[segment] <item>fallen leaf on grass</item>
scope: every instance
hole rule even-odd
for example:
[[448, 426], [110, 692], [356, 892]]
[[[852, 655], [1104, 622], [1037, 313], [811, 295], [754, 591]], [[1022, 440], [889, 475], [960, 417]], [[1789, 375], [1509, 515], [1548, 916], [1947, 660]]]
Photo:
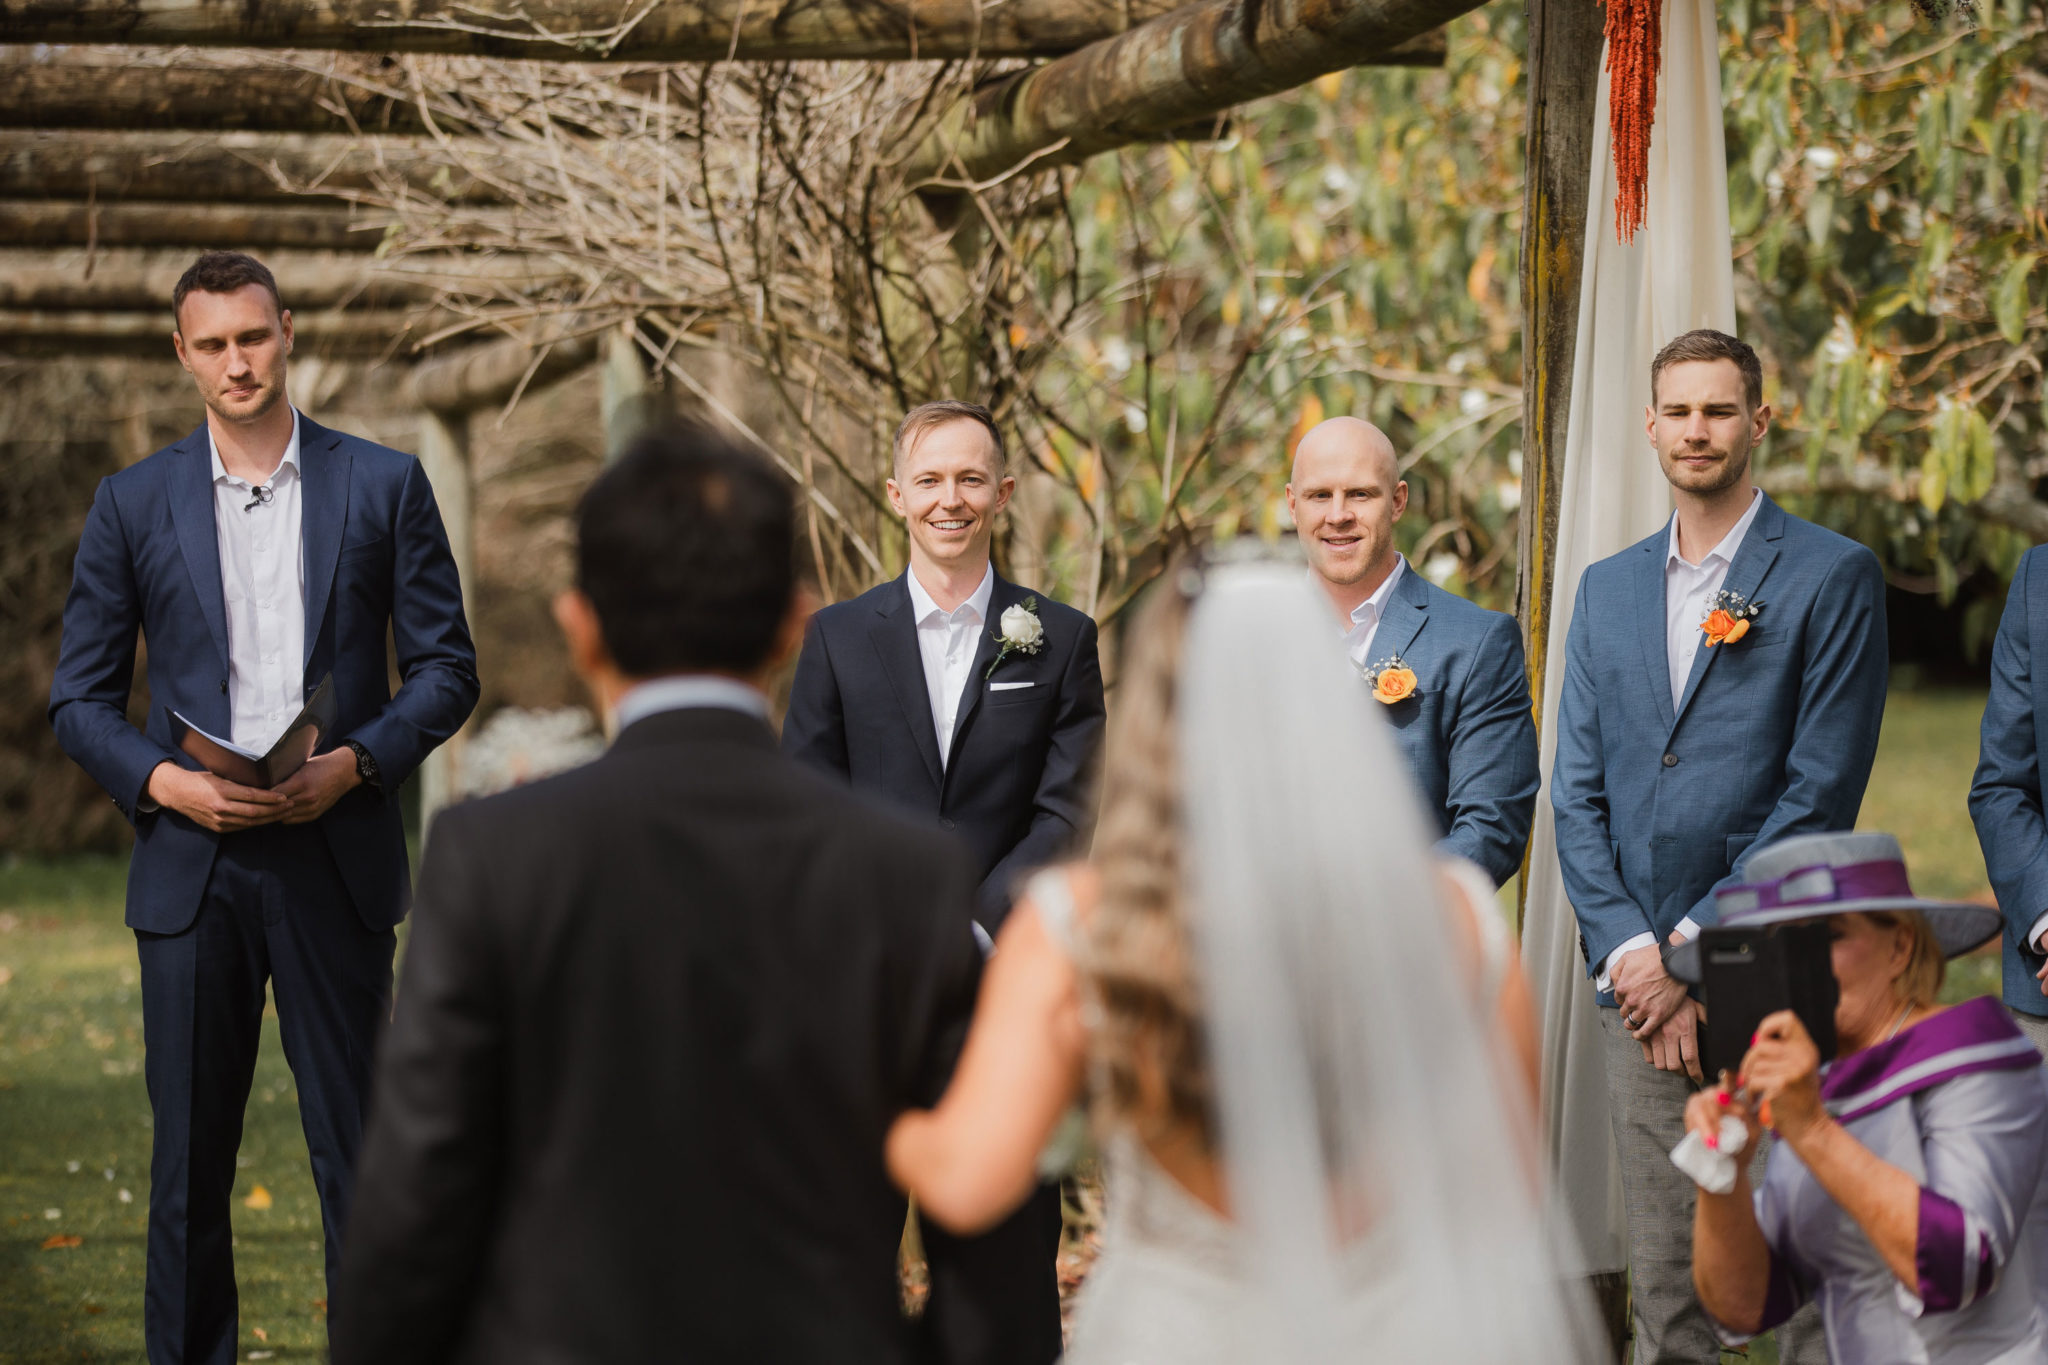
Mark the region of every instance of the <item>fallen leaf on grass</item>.
[[89, 1315], [99, 1315], [104, 1314], [106, 1310], [103, 1305], [95, 1304], [84, 1305], [83, 1311]]
[[273, 1199], [266, 1187], [258, 1184], [251, 1191], [242, 1201], [245, 1207], [257, 1210], [267, 1210], [273, 1207]]
[[252, 1328], [252, 1333], [258, 1341], [266, 1343], [268, 1340], [267, 1331], [261, 1327]]
[[41, 1249], [46, 1250], [75, 1248], [82, 1245], [83, 1239], [81, 1235], [73, 1234], [57, 1234], [49, 1237], [41, 1244]]

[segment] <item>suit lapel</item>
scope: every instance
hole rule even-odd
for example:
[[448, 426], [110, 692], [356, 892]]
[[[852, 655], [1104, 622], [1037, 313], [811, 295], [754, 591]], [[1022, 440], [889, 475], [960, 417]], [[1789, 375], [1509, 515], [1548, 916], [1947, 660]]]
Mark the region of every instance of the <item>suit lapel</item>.
[[907, 584], [901, 577], [889, 585], [876, 609], [876, 618], [870, 626], [870, 637], [901, 708], [913, 740], [928, 769], [935, 790], [941, 787], [943, 778], [932, 712]]
[[985, 677], [998, 654], [997, 627], [1005, 610], [1022, 601], [1026, 593], [997, 574], [995, 578], [973, 665], [966, 680], [958, 709], [946, 771], [952, 773], [970, 724], [977, 713], [987, 689]]
[[306, 591], [303, 668], [310, 665], [330, 599], [347, 513], [352, 460], [338, 436], [301, 415], [299, 449], [302, 533]]
[[1665, 574], [1670, 530], [1668, 521], [1664, 533], [1644, 543], [1634, 571], [1635, 579], [1631, 596], [1637, 616], [1637, 631], [1647, 674], [1652, 683], [1650, 689], [1667, 732], [1676, 723], [1671, 697], [1670, 669], [1666, 638], [1666, 587]]
[[[1777, 542], [1783, 534], [1784, 513], [1765, 495], [1761, 495], [1762, 504], [1724, 579], [1723, 591], [1753, 599], [1778, 556]], [[1728, 645], [1709, 647], [1703, 643], [1696, 653], [1685, 689], [1672, 722], [1674, 728], [1698, 693], [1717, 656], [1725, 653]]]
[[1368, 665], [1396, 655], [1405, 659], [1420, 632], [1428, 622], [1428, 585], [1412, 566], [1404, 566], [1375, 633]]
[[224, 671], [227, 665], [229, 649], [215, 507], [210, 444], [203, 425], [182, 442], [172, 463], [170, 508], [179, 543], [203, 615], [217, 647]]

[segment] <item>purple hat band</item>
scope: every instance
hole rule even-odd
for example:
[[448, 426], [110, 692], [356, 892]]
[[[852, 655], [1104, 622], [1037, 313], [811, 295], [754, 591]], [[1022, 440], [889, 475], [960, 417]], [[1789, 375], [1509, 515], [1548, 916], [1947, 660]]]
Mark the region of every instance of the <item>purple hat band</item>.
[[1837, 866], [1824, 864], [1796, 869], [1779, 878], [1735, 885], [1716, 893], [1717, 911], [1724, 922], [1780, 907], [1804, 906], [1823, 907], [1831, 904], [1872, 900], [1913, 899], [1904, 863], [1896, 858]]

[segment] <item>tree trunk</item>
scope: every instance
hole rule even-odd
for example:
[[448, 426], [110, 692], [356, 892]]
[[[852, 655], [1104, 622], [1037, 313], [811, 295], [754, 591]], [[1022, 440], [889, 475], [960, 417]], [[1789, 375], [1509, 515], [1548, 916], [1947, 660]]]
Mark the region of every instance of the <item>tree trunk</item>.
[[[130, 49], [28, 47], [12, 49], [0, 58], [0, 127], [334, 133], [423, 133], [428, 131], [414, 102], [374, 92], [399, 84], [391, 78], [376, 80], [373, 60], [323, 59], [332, 69], [324, 72], [284, 65], [271, 59], [235, 64], [186, 52], [173, 64], [147, 58]], [[360, 73], [349, 72], [344, 63], [361, 67]]]
[[[0, 355], [130, 355], [171, 359], [173, 321], [167, 296], [147, 311], [101, 311], [0, 309]], [[425, 335], [453, 319], [436, 311], [359, 309], [342, 311], [312, 310], [294, 312], [295, 355], [370, 357], [406, 354], [407, 338]]]
[[22, 246], [178, 247], [262, 250], [289, 248], [371, 252], [383, 241], [392, 215], [374, 210], [351, 212], [349, 206], [216, 204], [99, 199], [75, 200], [0, 200], [0, 241]]
[[949, 109], [905, 165], [910, 181], [941, 177], [940, 192], [993, 178], [1029, 160], [1034, 167], [1066, 164], [1214, 116], [1247, 101], [1289, 90], [1332, 71], [1383, 60], [1400, 47], [1478, 6], [1478, 0], [1270, 0], [1256, 8], [1235, 0], [1209, 0], [1173, 12], [1120, 36], [993, 83]]
[[1523, 309], [1523, 424], [1517, 612], [1523, 627], [1532, 694], [1540, 707], [1543, 694], [1559, 511], [1581, 287], [1598, 56], [1603, 39], [1603, 11], [1589, 0], [1528, 0], [1528, 105], [1521, 271]]
[[[533, 290], [560, 276], [560, 268], [534, 258], [425, 255], [370, 262], [355, 253], [280, 251], [267, 254], [266, 263], [276, 275], [286, 308], [303, 309], [342, 306], [389, 307], [432, 302], [450, 289], [477, 290], [495, 285], [518, 290]], [[175, 284], [194, 259], [191, 250], [115, 248], [93, 252], [76, 249], [0, 248], [0, 309], [57, 310], [168, 309]]]
[[0, 43], [118, 44], [469, 54], [554, 60], [647, 60], [701, 62], [727, 59], [912, 59], [1046, 56], [1069, 52], [1175, 9], [1183, 0], [1010, 0], [998, 5], [976, 0], [675, 0], [646, 5], [590, 0], [297, 0], [150, 0], [23, 0], [0, 11]]
[[522, 170], [485, 146], [464, 151], [460, 159], [426, 138], [262, 134], [172, 135], [150, 132], [64, 132], [12, 131], [0, 133], [0, 197], [112, 197], [220, 202], [272, 201], [299, 198], [308, 188], [342, 195], [405, 183], [428, 195], [466, 202], [501, 202], [504, 191], [478, 179], [465, 165], [516, 183]]

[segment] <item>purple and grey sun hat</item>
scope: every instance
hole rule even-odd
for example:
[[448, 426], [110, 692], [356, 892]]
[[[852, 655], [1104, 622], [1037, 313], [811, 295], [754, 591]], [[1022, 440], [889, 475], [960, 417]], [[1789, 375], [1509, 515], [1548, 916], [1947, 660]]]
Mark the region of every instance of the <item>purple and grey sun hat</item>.
[[[1714, 899], [1720, 927], [1755, 927], [1838, 914], [1880, 911], [1915, 911], [1926, 917], [1944, 954], [1951, 958], [1982, 945], [2001, 931], [2002, 919], [1996, 908], [1975, 903], [1934, 901], [1913, 894], [1900, 845], [1893, 835], [1878, 832], [1841, 832], [1789, 836], [1753, 854], [1745, 870], [1748, 881], [1719, 890]], [[1671, 949], [1666, 969], [1677, 979], [1696, 984], [1700, 978], [1699, 946], [1697, 940]]]

